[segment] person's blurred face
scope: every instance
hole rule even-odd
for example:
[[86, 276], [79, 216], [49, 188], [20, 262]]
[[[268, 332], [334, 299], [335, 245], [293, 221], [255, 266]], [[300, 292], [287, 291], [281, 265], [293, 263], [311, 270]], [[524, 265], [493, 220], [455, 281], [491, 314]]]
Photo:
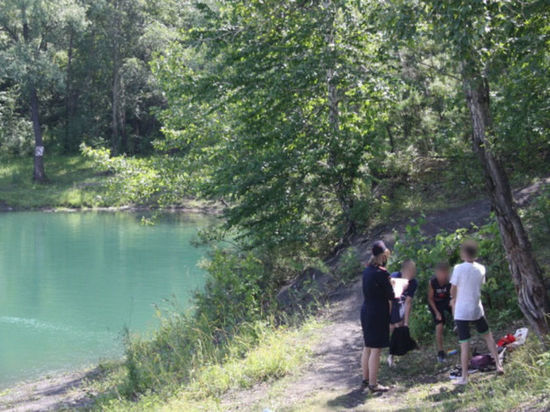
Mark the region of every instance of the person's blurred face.
[[406, 278], [410, 280], [414, 278], [416, 275], [416, 265], [413, 263], [408, 263], [402, 270], [402, 275]]
[[445, 269], [436, 269], [435, 274], [437, 279], [440, 284], [444, 284], [448, 283], [450, 275], [449, 270]]

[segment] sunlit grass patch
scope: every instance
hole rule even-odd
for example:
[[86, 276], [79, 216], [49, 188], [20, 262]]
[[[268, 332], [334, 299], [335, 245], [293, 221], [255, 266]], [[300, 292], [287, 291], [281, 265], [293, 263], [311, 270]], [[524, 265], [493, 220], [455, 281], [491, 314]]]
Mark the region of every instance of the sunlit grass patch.
[[221, 409], [221, 398], [229, 391], [249, 388], [259, 383], [278, 379], [297, 371], [306, 364], [313, 347], [319, 338], [319, 331], [323, 323], [313, 318], [309, 318], [299, 327], [282, 326], [274, 328], [265, 323], [259, 324], [255, 331], [260, 334], [257, 342], [249, 346], [247, 350], [243, 351], [242, 342], [236, 342], [233, 350], [229, 349], [225, 358], [219, 363], [214, 363], [200, 367], [191, 373], [191, 378], [188, 384], [170, 388], [170, 394], [151, 393], [143, 395], [136, 401], [110, 398], [98, 401], [97, 408], [101, 410], [140, 410], [194, 411], [205, 410], [212, 411]]
[[0, 157], [0, 206], [9, 207], [16, 209], [28, 209], [49, 207], [53, 208], [62, 207], [74, 208], [108, 206], [104, 199], [106, 177], [95, 168], [91, 161], [79, 156], [68, 156], [52, 155], [45, 157], [45, 167], [48, 183], [39, 184], [32, 181], [33, 159], [29, 157]]

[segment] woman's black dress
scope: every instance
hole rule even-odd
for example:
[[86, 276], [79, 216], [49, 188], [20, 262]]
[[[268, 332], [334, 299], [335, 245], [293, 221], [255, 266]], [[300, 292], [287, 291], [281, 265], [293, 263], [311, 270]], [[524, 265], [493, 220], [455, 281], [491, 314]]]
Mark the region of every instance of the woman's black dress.
[[370, 265], [364, 269], [362, 278], [364, 302], [361, 311], [361, 321], [363, 332], [365, 346], [372, 348], [381, 348], [389, 346], [389, 326], [390, 322], [389, 301], [394, 298], [394, 294], [392, 286], [390, 282], [390, 274], [383, 268]]

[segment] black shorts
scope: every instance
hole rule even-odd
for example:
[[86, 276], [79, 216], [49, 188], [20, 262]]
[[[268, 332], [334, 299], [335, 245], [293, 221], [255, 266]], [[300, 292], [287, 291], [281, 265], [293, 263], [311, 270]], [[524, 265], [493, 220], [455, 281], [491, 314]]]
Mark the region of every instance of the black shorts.
[[461, 320], [455, 320], [456, 325], [460, 344], [461, 343], [469, 341], [471, 337], [470, 332], [470, 324], [473, 323], [475, 324], [477, 332], [482, 335], [486, 335], [489, 331], [489, 327], [485, 317], [482, 317], [477, 320], [473, 321]]
[[450, 301], [436, 301], [435, 304], [437, 309], [442, 316], [442, 317], [441, 321], [436, 319], [436, 315], [434, 311], [430, 305], [428, 305], [429, 310], [432, 315], [434, 322], [436, 325], [441, 323], [444, 324], [446, 323], [445, 318], [445, 312], [448, 312], [449, 315], [452, 315], [452, 309], [450, 303]]

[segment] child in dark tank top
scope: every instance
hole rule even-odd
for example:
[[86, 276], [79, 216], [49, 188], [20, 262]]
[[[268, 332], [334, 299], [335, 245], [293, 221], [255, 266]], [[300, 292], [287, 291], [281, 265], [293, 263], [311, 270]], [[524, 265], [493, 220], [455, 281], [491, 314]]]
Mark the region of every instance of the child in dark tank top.
[[437, 348], [438, 350], [437, 359], [441, 362], [445, 361], [445, 352], [443, 349], [443, 338], [445, 319], [445, 312], [452, 316], [452, 311], [450, 302], [451, 300], [450, 265], [446, 262], [440, 262], [435, 269], [435, 275], [429, 280], [428, 295], [428, 301], [429, 309], [433, 317], [435, 327]]

